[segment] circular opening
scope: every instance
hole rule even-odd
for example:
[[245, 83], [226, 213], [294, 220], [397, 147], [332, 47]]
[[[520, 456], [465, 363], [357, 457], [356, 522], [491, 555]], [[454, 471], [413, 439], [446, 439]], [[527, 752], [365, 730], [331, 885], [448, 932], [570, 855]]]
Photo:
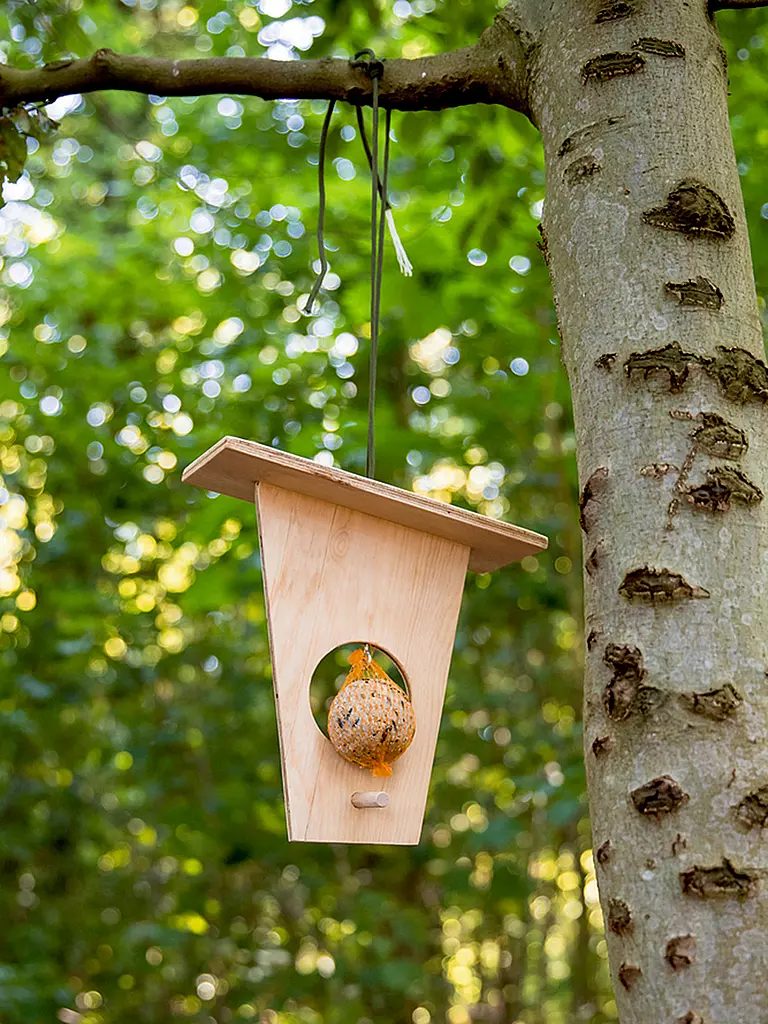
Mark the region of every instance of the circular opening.
[[[343, 645], [328, 653], [317, 666], [313, 674], [310, 686], [310, 704], [313, 716], [322, 733], [328, 738], [328, 713], [333, 699], [344, 683], [351, 668], [348, 656], [366, 644], [365, 640]], [[384, 670], [391, 680], [410, 696], [407, 682], [395, 662], [384, 651], [369, 643], [370, 650], [376, 663]]]

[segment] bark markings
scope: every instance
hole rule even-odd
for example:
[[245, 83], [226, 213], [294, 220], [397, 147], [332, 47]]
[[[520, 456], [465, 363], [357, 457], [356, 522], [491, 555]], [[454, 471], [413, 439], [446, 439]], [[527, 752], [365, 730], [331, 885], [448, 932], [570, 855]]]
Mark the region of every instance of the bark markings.
[[608, 912], [607, 921], [609, 929], [616, 934], [623, 937], [631, 935], [634, 930], [634, 925], [630, 908], [624, 900], [617, 898], [611, 898], [608, 902]]
[[624, 124], [625, 120], [623, 115], [605, 117], [587, 125], [568, 136], [561, 144], [558, 150], [558, 156], [563, 157], [572, 152], [579, 146], [587, 143], [596, 135], [602, 140], [606, 132], [616, 129]]
[[619, 968], [618, 974], [619, 980], [623, 987], [629, 992], [632, 988], [642, 976], [642, 971], [640, 967], [634, 964], [630, 964], [625, 962]]
[[754, 400], [764, 404], [768, 399], [768, 367], [746, 350], [736, 347], [717, 346], [715, 358], [711, 360], [701, 360], [707, 373], [718, 382], [724, 394], [733, 401], [742, 404]]
[[680, 44], [674, 41], [661, 39], [653, 37], [644, 37], [637, 40], [633, 45], [632, 49], [661, 56], [683, 58], [685, 57], [685, 48]]
[[583, 531], [588, 534], [595, 525], [599, 511], [599, 499], [605, 487], [609, 474], [608, 468], [598, 467], [589, 477], [581, 493], [579, 505], [580, 509], [580, 524]]
[[587, 573], [590, 577], [594, 576], [599, 569], [601, 557], [604, 551], [604, 542], [600, 541], [593, 549], [588, 558], [585, 564], [585, 568]]
[[743, 699], [730, 682], [721, 687], [703, 692], [685, 692], [680, 694], [678, 699], [684, 708], [694, 714], [716, 722], [723, 722], [734, 714], [743, 703]]
[[613, 669], [613, 676], [605, 688], [603, 695], [603, 704], [608, 717], [616, 721], [624, 721], [636, 714], [643, 716], [650, 714], [662, 705], [666, 700], [666, 694], [658, 688], [644, 684], [644, 680], [647, 675], [640, 650], [632, 645], [609, 644], [605, 649], [603, 661]]
[[647, 224], [667, 230], [680, 232], [687, 235], [708, 237], [720, 239], [731, 239], [735, 229], [735, 222], [723, 199], [712, 189], [696, 180], [686, 179], [670, 192], [665, 205], [645, 211], [642, 218]]
[[598, 56], [587, 61], [582, 68], [582, 82], [585, 84], [591, 81], [602, 82], [618, 77], [634, 74], [642, 70], [645, 66], [645, 59], [637, 52], [612, 52]]
[[717, 467], [706, 472], [706, 483], [685, 490], [685, 497], [694, 510], [703, 510], [713, 513], [730, 511], [733, 501], [749, 506], [760, 503], [763, 499], [763, 492], [747, 478], [745, 474], [737, 469], [729, 467]]
[[702, 276], [698, 277], [682, 282], [666, 282], [664, 286], [667, 296], [677, 300], [680, 307], [699, 308], [720, 311], [724, 300], [721, 290], [707, 278]]
[[609, 753], [613, 746], [613, 742], [610, 736], [605, 736], [601, 737], [596, 737], [592, 744], [592, 751], [595, 757], [599, 758]]
[[672, 854], [675, 856], [680, 856], [687, 848], [687, 838], [680, 833], [677, 833], [676, 837], [672, 844]]
[[688, 801], [689, 797], [672, 777], [668, 775], [664, 775], [652, 780], [632, 791], [630, 795], [633, 803], [638, 812], [657, 821], [662, 817], [676, 811]]
[[[696, 445], [697, 449], [712, 457], [723, 458], [738, 461], [747, 452], [749, 445], [747, 436], [744, 431], [718, 414], [703, 412], [696, 418], [701, 425], [694, 430], [692, 438]], [[681, 414], [673, 414], [674, 418], [682, 418]], [[690, 414], [683, 414], [686, 419]]]
[[599, 865], [605, 867], [609, 862], [611, 858], [611, 844], [610, 840], [605, 840], [596, 851], [596, 859]]
[[706, 598], [710, 598], [710, 592], [700, 587], [691, 585], [681, 574], [665, 569], [653, 569], [646, 566], [627, 573], [618, 591], [629, 600], [638, 599], [653, 602], [662, 602]]
[[669, 378], [669, 392], [679, 393], [688, 380], [691, 366], [698, 365], [717, 383], [726, 397], [739, 404], [755, 401], [765, 404], [768, 399], [768, 366], [749, 352], [740, 348], [720, 345], [716, 347], [715, 357], [709, 358], [684, 351], [677, 340], [664, 346], [641, 353], [632, 353], [625, 363], [625, 374], [631, 379], [635, 371], [642, 372], [646, 380], [654, 374], [667, 374]]
[[631, 16], [634, 12], [635, 6], [633, 2], [621, 2], [621, 0], [614, 0], [614, 2], [605, 3], [597, 13], [595, 20], [597, 24], [623, 19]]
[[696, 941], [694, 935], [685, 935], [672, 938], [667, 943], [665, 954], [665, 959], [673, 971], [677, 972], [691, 966], [695, 961]]
[[596, 359], [594, 365], [598, 368], [610, 372], [612, 369], [617, 357], [616, 353], [606, 353]]
[[681, 391], [689, 376], [690, 365], [698, 359], [693, 353], [685, 352], [676, 340], [662, 347], [641, 353], [632, 353], [625, 362], [625, 372], [628, 378], [632, 378], [633, 373], [641, 372], [645, 380], [656, 374], [667, 375], [669, 383], [668, 390], [673, 393], [677, 393]]
[[639, 475], [660, 479], [668, 474], [677, 470], [677, 467], [669, 463], [654, 463], [640, 468]]
[[591, 155], [575, 159], [564, 171], [564, 178], [566, 182], [572, 185], [578, 184], [587, 180], [602, 170], [600, 162]]
[[727, 858], [723, 858], [722, 865], [711, 867], [694, 866], [680, 874], [683, 893], [702, 899], [735, 897], [741, 899], [753, 896], [757, 887], [757, 876], [750, 872], [737, 870]]
[[758, 504], [762, 499], [762, 492], [741, 472], [730, 467], [719, 467], [708, 470], [706, 482], [693, 487], [688, 486], [688, 479], [698, 453], [738, 461], [748, 449], [748, 440], [745, 432], [716, 413], [701, 412], [695, 418], [690, 412], [673, 410], [670, 415], [673, 419], [694, 421], [698, 423], [691, 436], [692, 443], [675, 484], [675, 495], [668, 507], [667, 530], [674, 528], [674, 519], [680, 508], [680, 498], [684, 499], [696, 510], [705, 510], [713, 513], [730, 511], [732, 500], [748, 505]]
[[768, 824], [768, 785], [760, 788], [744, 797], [735, 809], [735, 815], [737, 824], [741, 830], [748, 831], [754, 828], [765, 828]]

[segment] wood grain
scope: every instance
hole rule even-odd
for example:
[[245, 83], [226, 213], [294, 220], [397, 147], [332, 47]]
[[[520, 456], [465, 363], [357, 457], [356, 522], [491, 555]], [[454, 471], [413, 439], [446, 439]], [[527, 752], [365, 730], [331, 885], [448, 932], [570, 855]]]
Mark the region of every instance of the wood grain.
[[388, 806], [389, 802], [389, 793], [382, 791], [375, 792], [356, 792], [351, 795], [351, 802], [354, 807], [360, 809], [379, 809]]
[[[263, 482], [255, 488], [289, 835], [290, 840], [326, 842], [416, 844], [419, 840], [469, 552], [469, 546]], [[311, 712], [309, 690], [313, 672], [324, 656], [341, 645], [368, 641], [394, 659], [407, 681], [417, 720], [416, 737], [408, 750], [394, 763], [392, 777], [382, 780], [342, 759], [319, 729]], [[352, 794], [371, 791], [375, 786], [390, 796], [389, 806], [361, 811], [351, 804]]]
[[254, 484], [260, 481], [278, 486], [355, 511], [467, 546], [470, 550], [468, 569], [481, 573], [493, 571], [528, 554], [536, 554], [547, 547], [548, 540], [542, 535], [392, 486], [337, 469], [322, 466], [312, 461], [254, 442], [226, 436], [191, 464], [183, 473], [183, 481], [205, 489], [249, 501], [254, 501]]

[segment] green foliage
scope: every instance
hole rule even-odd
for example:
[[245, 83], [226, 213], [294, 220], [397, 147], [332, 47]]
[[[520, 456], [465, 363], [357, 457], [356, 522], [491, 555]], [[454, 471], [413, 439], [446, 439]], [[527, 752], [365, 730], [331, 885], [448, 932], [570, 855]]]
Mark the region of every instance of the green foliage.
[[[7, 1024], [195, 1021], [335, 1022], [606, 1021], [613, 1017], [586, 819], [580, 728], [581, 602], [573, 436], [547, 275], [536, 244], [544, 177], [536, 134], [519, 117], [491, 108], [396, 116], [392, 184], [397, 223], [416, 270], [406, 281], [387, 250], [377, 422], [379, 475], [385, 480], [538, 529], [552, 538], [548, 554], [497, 574], [468, 578], [422, 842], [416, 849], [287, 846], [256, 533], [251, 506], [182, 486], [180, 469], [223, 434], [239, 434], [358, 472], [364, 463], [368, 312], [368, 177], [352, 110], [339, 109], [330, 142], [328, 238], [332, 271], [314, 317], [299, 314], [313, 276], [317, 146], [324, 103], [266, 103], [237, 97], [168, 100], [111, 93], [54, 104], [59, 133], [41, 139], [18, 112], [0, 123], [0, 154], [8, 180], [0, 228], [4, 257], [0, 298], [0, 872], [0, 1020]], [[312, 56], [347, 55], [365, 44], [388, 57], [432, 52], [471, 41], [493, 15], [493, 4], [413, 2], [410, 17], [397, 17], [391, 3], [315, 0], [273, 19], [278, 3], [70, 0], [68, 4], [11, 3], [2, 19], [7, 61], [24, 68], [104, 47], [161, 56], [258, 55], [303, 19]], [[753, 153], [768, 143], [759, 105], [766, 71], [757, 15], [727, 21], [747, 59], [735, 61], [736, 133], [761, 272], [765, 183]]]
[[15, 182], [23, 172], [27, 151], [25, 139], [11, 118], [3, 117], [0, 120], [0, 166], [3, 172], [3, 180]]

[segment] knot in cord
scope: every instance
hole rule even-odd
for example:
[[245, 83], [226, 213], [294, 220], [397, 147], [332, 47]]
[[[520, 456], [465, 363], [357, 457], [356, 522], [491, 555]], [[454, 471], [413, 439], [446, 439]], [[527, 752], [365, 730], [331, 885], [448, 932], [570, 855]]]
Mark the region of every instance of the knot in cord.
[[383, 60], [376, 58], [374, 51], [368, 47], [356, 52], [350, 64], [353, 68], [361, 70], [371, 79], [379, 79], [383, 76], [384, 68], [384, 64]]

